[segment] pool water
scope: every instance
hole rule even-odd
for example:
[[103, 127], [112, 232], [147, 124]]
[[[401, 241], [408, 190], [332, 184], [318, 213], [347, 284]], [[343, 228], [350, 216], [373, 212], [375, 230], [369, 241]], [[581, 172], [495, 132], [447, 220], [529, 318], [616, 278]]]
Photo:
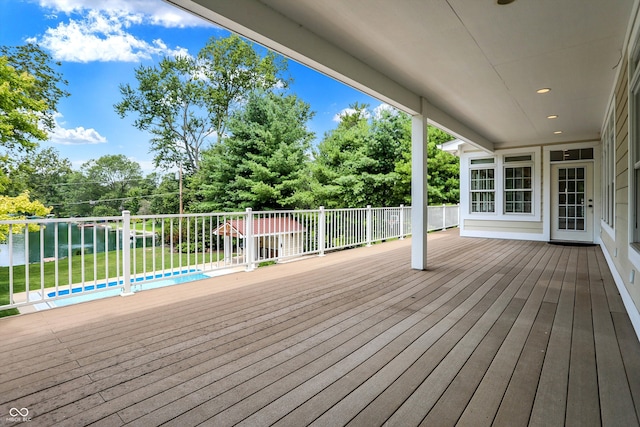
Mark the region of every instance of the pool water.
[[[102, 283], [94, 285], [88, 285], [81, 287], [72, 288], [71, 290], [67, 289], [47, 293], [47, 297], [51, 298], [58, 296], [63, 296], [71, 294], [103, 289], [110, 287], [122, 285], [123, 281], [113, 281], [106, 283]], [[159, 274], [142, 277], [137, 277], [132, 280], [132, 286], [136, 286], [136, 283], [139, 282], [166, 277], [181, 275], [198, 271], [193, 269], [191, 270], [187, 270], [164, 273], [165, 274]], [[198, 280], [197, 278], [192, 280]], [[205, 276], [204, 278], [209, 276]]]
[[[35, 304], [36, 310], [43, 310], [56, 307], [66, 306], [70, 305], [102, 298], [121, 295], [122, 291], [121, 285], [123, 281], [114, 281], [106, 283], [101, 283], [94, 285], [87, 285], [83, 287], [61, 290], [47, 293], [45, 297], [52, 298], [58, 296], [64, 296], [77, 293], [77, 296], [72, 296], [58, 300]], [[186, 270], [170, 273], [172, 272], [143, 277], [138, 277], [133, 280], [131, 288], [132, 292], [158, 288], [205, 279], [224, 274], [232, 273], [234, 270], [220, 271], [212, 273], [193, 273], [198, 270]], [[167, 279], [147, 282], [149, 280], [162, 278], [167, 276]], [[88, 293], [81, 293], [87, 291], [95, 291]]]

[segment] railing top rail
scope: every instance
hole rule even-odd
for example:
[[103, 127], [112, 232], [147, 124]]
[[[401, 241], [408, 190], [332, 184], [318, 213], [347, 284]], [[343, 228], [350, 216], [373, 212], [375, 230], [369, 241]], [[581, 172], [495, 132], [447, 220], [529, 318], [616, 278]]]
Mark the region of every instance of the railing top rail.
[[131, 215], [130, 218], [134, 220], [137, 219], [160, 219], [183, 218], [190, 218], [208, 216], [241, 216], [246, 215], [246, 211], [240, 211], [238, 212], [210, 212], [196, 213], [174, 214], [165, 214], [157, 215], [153, 214], [147, 215]]
[[[122, 215], [117, 216], [93, 217], [41, 218], [0, 220], [1, 225], [33, 224], [44, 225], [51, 223], [65, 223], [76, 222], [80, 223], [89, 222], [103, 222], [105, 223], [122, 221]], [[246, 215], [246, 211], [238, 211], [236, 212], [208, 212], [180, 214], [170, 214], [130, 215], [131, 220], [148, 219], [160, 219], [181, 218], [211, 216], [241, 216]], [[319, 209], [295, 209], [292, 210], [253, 211], [253, 214], [259, 215], [278, 214], [288, 214], [315, 213], [319, 212]], [[368, 209], [366, 208], [334, 208], [332, 209], [325, 209], [325, 212], [335, 212], [358, 211]], [[381, 210], [401, 209], [400, 206], [392, 207], [373, 207], [370, 209]], [[412, 208], [408, 204], [402, 208]]]
[[118, 222], [122, 221], [122, 216], [114, 216], [112, 217], [82, 217], [60, 218], [44, 218], [26, 219], [4, 220], [0, 220], [1, 225], [30, 224], [45, 225], [55, 223], [71, 223], [76, 222], [80, 223], [91, 222], [99, 222], [103, 223], [114, 222]]
[[252, 213], [257, 215], [274, 214], [289, 214], [310, 213], [315, 213], [319, 212], [319, 209], [296, 209], [292, 210], [279, 210], [257, 211], [253, 211]]

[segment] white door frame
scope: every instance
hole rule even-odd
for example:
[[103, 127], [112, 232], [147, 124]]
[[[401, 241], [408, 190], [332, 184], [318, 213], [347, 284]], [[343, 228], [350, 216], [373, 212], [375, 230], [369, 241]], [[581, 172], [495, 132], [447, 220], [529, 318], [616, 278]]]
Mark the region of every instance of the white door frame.
[[[581, 161], [570, 161], [550, 164], [550, 215], [549, 219], [550, 223], [550, 240], [555, 241], [562, 241], [585, 242], [594, 243], [595, 215], [594, 161], [588, 160], [583, 160]], [[576, 230], [562, 230], [558, 228], [559, 207], [558, 202], [560, 196], [558, 192], [558, 173], [559, 169], [574, 167], [584, 167], [585, 174], [584, 179], [584, 198], [580, 200], [569, 201], [569, 204], [577, 203], [576, 212], [583, 208], [584, 218], [584, 231]], [[571, 213], [567, 212], [566, 215], [570, 216], [574, 215], [573, 208], [567, 208], [567, 210], [572, 209]], [[579, 211], [575, 213], [579, 215]]]

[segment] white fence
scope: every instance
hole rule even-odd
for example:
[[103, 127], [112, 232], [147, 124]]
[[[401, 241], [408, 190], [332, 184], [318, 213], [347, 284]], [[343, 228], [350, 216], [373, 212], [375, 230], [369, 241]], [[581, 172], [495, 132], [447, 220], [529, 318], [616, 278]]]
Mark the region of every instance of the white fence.
[[[207, 277], [229, 268], [255, 269], [260, 263], [284, 260], [313, 254], [322, 255], [328, 251], [371, 244], [389, 239], [402, 238], [411, 234], [411, 208], [402, 206], [390, 208], [327, 209], [285, 211], [218, 213], [147, 216], [130, 216], [126, 210], [121, 217], [107, 217], [0, 221], [0, 226], [8, 233], [6, 241], [0, 244], [0, 310], [30, 305], [37, 305], [98, 292], [132, 293], [143, 283], [165, 280], [173, 280], [196, 275]], [[429, 206], [428, 225], [430, 231], [458, 226], [458, 206]], [[38, 231], [29, 231], [29, 226], [36, 227]]]

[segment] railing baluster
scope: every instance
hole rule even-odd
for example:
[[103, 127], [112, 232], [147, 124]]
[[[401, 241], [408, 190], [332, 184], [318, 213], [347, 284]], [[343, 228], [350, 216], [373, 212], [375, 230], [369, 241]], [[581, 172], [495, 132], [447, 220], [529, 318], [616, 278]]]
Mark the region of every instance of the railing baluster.
[[15, 304], [14, 293], [14, 273], [13, 266], [14, 262], [13, 257], [14, 250], [13, 235], [13, 225], [9, 223], [8, 232], [8, 238], [9, 260], [9, 296], [10, 304]]
[[245, 255], [247, 266], [247, 271], [251, 271], [254, 269], [254, 265], [255, 251], [254, 246], [253, 223], [253, 214], [251, 208], [246, 208], [245, 233]]
[[93, 243], [93, 274], [94, 290], [97, 285], [97, 253], [98, 255], [97, 246], [97, 224], [95, 220], [93, 223], [92, 231]]
[[24, 241], [25, 263], [25, 291], [27, 295], [27, 302], [30, 288], [30, 270], [29, 265], [30, 267], [29, 241], [28, 230], [28, 226], [24, 228]]
[[131, 290], [131, 257], [130, 259], [131, 251], [131, 242], [130, 235], [131, 237], [130, 224], [130, 211], [122, 211], [122, 222], [123, 220], [122, 229], [122, 256], [123, 278], [123, 290], [121, 295], [125, 296], [133, 294]]
[[[44, 273], [45, 266], [44, 265], [45, 254], [44, 235], [44, 230], [45, 226], [41, 224], [39, 232], [39, 236], [40, 240], [39, 239], [40, 265], [40, 299], [44, 298], [44, 290], [45, 286], [44, 281], [45, 274]], [[29, 293], [27, 293], [27, 301], [31, 300], [30, 299]]]
[[104, 245], [105, 267], [105, 277], [104, 275], [106, 285], [108, 288], [110, 275], [109, 274], [109, 233], [110, 227], [107, 222], [103, 230], [104, 232]]
[[[58, 291], [59, 285], [59, 223], [55, 221], [54, 230], [54, 259], [55, 257], [54, 266], [54, 284], [56, 295]], [[43, 297], [44, 299], [44, 292]]]

